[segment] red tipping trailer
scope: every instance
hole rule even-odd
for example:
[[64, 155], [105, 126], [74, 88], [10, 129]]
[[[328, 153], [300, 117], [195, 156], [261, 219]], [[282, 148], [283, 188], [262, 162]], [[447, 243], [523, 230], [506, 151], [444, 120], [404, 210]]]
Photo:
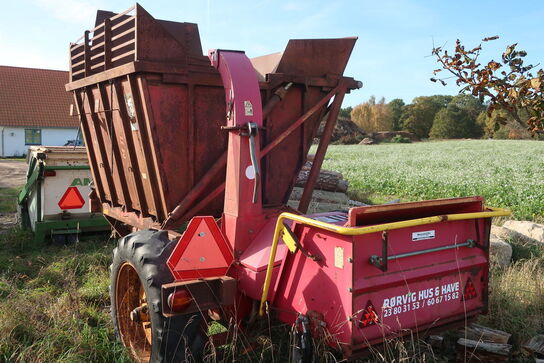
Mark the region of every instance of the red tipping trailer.
[[[197, 214], [220, 216], [223, 208], [224, 178], [226, 164], [227, 132], [221, 128], [225, 123], [225, 101], [223, 83], [219, 74], [211, 65], [208, 57], [203, 56], [196, 24], [155, 20], [141, 6], [137, 5], [122, 14], [98, 12], [97, 27], [70, 46], [71, 63], [69, 90], [74, 92], [76, 109], [80, 117], [96, 186], [96, 193], [107, 215], [115, 220], [114, 227], [123, 235], [132, 230], [153, 227], [175, 229]], [[262, 144], [267, 147], [263, 152], [263, 202], [265, 206], [282, 207], [286, 202], [292, 188], [292, 179], [303, 164], [320, 120], [327, 111], [328, 102], [336, 95], [335, 109], [339, 107], [344, 93], [361, 86], [358, 82], [342, 76], [356, 38], [338, 39], [291, 40], [284, 51], [252, 60], [259, 83], [265, 117], [261, 134]]]
[[[300, 362], [312, 356], [310, 330], [315, 337], [324, 328], [332, 344], [340, 344], [345, 356], [354, 356], [388, 336], [464, 322], [487, 309], [488, 255], [491, 218], [508, 212], [484, 207], [483, 198], [473, 197], [357, 208], [344, 212], [305, 215], [345, 92], [361, 87], [361, 83], [342, 75], [357, 38], [291, 40], [283, 52], [251, 59], [239, 51], [213, 50], [203, 57], [196, 24], [156, 20], [138, 5], [120, 14], [99, 11], [95, 27], [70, 47], [70, 83], [65, 87], [73, 93], [84, 136], [96, 189], [92, 205], [104, 213], [121, 238], [114, 252], [111, 276], [112, 319], [121, 339], [136, 361], [182, 361], [190, 355], [199, 360], [207, 338], [204, 327], [210, 319], [226, 322], [232, 317], [241, 325], [268, 311], [305, 332], [296, 348]], [[285, 205], [322, 119], [325, 125], [298, 211]]]

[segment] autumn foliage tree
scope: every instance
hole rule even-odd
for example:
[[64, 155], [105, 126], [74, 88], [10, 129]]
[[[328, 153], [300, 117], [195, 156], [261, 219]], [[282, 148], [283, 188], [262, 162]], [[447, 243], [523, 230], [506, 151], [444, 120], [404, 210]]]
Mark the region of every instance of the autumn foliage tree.
[[[436, 75], [444, 70], [454, 77], [456, 84], [462, 87], [460, 93], [467, 93], [479, 98], [481, 102], [488, 101], [487, 111], [489, 116], [493, 114], [500, 115], [500, 113], [494, 113], [495, 110], [503, 110], [518, 123], [527, 127], [532, 133], [544, 131], [544, 71], [541, 69], [535, 72], [535, 66], [525, 64], [524, 59], [527, 55], [526, 51], [516, 49], [518, 43], [508, 46], [498, 62], [494, 60], [481, 63], [478, 58], [482, 49], [481, 44], [474, 48], [466, 49], [458, 39], [452, 54], [442, 47], [435, 47], [432, 51], [441, 67], [433, 72], [435, 77], [430, 80], [434, 82], [439, 82], [445, 85], [447, 77], [437, 77]], [[495, 117], [497, 122], [496, 129], [507, 122], [505, 118]], [[498, 36], [483, 38], [483, 42], [495, 40]], [[527, 115], [526, 120], [522, 115]]]
[[388, 131], [392, 129], [392, 116], [383, 96], [377, 103], [374, 96], [371, 96], [367, 102], [355, 106], [351, 112], [351, 120], [365, 132]]

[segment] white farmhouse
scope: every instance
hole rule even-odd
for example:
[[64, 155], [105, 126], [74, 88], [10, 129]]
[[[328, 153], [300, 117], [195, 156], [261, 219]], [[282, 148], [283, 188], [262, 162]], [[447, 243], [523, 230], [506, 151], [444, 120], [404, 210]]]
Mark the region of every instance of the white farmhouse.
[[0, 157], [21, 156], [27, 153], [29, 147], [34, 145], [59, 146], [76, 139], [78, 131], [78, 118], [69, 115], [69, 111], [72, 100], [71, 94], [65, 91], [65, 85], [68, 81], [68, 72], [63, 71], [5, 66], [0, 66]]

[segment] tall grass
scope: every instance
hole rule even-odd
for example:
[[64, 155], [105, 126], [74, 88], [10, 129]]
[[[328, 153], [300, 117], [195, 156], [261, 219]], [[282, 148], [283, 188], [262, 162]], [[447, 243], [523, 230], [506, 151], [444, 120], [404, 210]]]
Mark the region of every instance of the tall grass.
[[129, 362], [125, 350], [115, 339], [109, 316], [108, 275], [112, 244], [106, 240], [86, 241], [73, 246], [63, 248], [51, 246], [33, 245], [31, 236], [27, 232], [17, 229], [13, 229], [0, 236], [0, 321], [0, 362]]
[[512, 340], [515, 350], [519, 350], [520, 346], [527, 340], [537, 334], [542, 334], [544, 330], [544, 246], [528, 245], [518, 241], [512, 240], [514, 261], [508, 268], [504, 269], [495, 266], [491, 269], [489, 311], [488, 315], [480, 317], [480, 323], [512, 334]]
[[[104, 238], [82, 241], [72, 246], [60, 247], [33, 243], [31, 233], [17, 228], [0, 235], [0, 333], [0, 362], [67, 362], [131, 362], [127, 350], [116, 340], [109, 312], [109, 266], [115, 241]], [[241, 330], [233, 324], [227, 325], [230, 345], [218, 347], [212, 345], [206, 350], [205, 362], [285, 362], [289, 353], [289, 327], [282, 323], [265, 320], [248, 330]], [[210, 326], [210, 333], [225, 331], [218, 323]]]

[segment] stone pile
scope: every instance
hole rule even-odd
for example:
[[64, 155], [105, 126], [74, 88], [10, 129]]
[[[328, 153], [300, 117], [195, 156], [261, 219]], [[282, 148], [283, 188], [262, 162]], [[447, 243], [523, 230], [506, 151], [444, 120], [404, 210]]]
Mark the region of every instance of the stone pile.
[[497, 226], [493, 225], [491, 229], [490, 240], [490, 254], [492, 262], [496, 263], [501, 267], [505, 268], [510, 265], [512, 254], [512, 247], [509, 243], [505, 242], [515, 240], [522, 243], [535, 244], [544, 244], [544, 225], [528, 221], [522, 221], [510, 220], [505, 222], [502, 226]]

